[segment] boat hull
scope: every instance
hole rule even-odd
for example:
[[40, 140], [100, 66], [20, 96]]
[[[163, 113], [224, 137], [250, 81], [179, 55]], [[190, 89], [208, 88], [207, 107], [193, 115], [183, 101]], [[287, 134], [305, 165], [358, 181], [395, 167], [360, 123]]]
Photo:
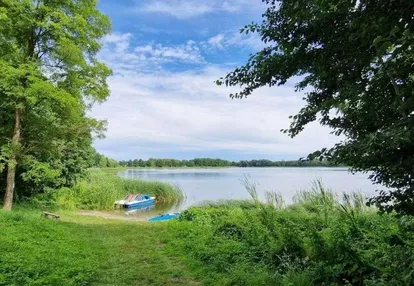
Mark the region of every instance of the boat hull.
[[155, 197], [153, 197], [151, 198], [146, 200], [138, 201], [127, 202], [123, 204], [123, 208], [130, 209], [136, 209], [147, 208], [153, 206], [155, 203]]
[[153, 217], [147, 220], [150, 222], [169, 221], [167, 220], [175, 219], [179, 217], [180, 213], [167, 213], [169, 214], [158, 215], [160, 216]]

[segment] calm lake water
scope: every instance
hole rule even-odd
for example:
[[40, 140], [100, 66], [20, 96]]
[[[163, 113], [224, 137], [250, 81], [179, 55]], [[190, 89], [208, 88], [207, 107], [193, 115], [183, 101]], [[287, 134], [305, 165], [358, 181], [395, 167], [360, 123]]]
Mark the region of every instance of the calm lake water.
[[227, 199], [249, 199], [249, 195], [240, 181], [245, 175], [250, 177], [249, 181], [258, 183], [257, 188], [260, 198], [264, 200], [264, 192], [271, 190], [279, 192], [283, 195], [285, 202], [290, 203], [296, 192], [304, 189], [308, 189], [312, 182], [317, 178], [321, 178], [325, 186], [340, 194], [344, 192], [360, 191], [368, 196], [373, 194], [376, 188], [367, 177], [367, 174], [359, 174], [353, 175], [345, 168], [313, 168], [237, 168], [203, 169], [132, 169], [124, 172], [120, 172], [119, 176], [131, 179], [139, 179], [165, 181], [179, 186], [186, 195], [186, 199], [179, 206], [166, 206], [165, 211], [179, 211], [207, 200], [212, 201]]

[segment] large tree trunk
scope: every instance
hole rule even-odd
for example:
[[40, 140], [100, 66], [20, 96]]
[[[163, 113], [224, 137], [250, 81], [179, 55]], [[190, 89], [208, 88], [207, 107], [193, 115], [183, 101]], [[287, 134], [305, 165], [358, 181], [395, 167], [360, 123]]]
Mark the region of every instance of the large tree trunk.
[[11, 211], [12, 206], [13, 198], [15, 182], [15, 178], [17, 163], [17, 158], [16, 147], [20, 144], [21, 134], [21, 117], [22, 109], [16, 107], [15, 112], [15, 119], [14, 130], [12, 139], [13, 153], [9, 159], [8, 164], [5, 193], [3, 205], [3, 210]]

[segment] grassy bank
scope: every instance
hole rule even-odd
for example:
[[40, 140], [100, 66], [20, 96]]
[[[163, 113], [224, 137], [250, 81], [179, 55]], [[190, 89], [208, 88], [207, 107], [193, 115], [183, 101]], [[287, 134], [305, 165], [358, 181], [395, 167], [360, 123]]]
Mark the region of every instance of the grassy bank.
[[[320, 184], [316, 182], [312, 189], [298, 193], [292, 206], [284, 206], [281, 196], [273, 193], [266, 193], [267, 203], [261, 203], [256, 200], [206, 204], [183, 212], [179, 220], [161, 223], [129, 222], [80, 216], [68, 211], [58, 211], [62, 216], [61, 222], [40, 218], [40, 210], [18, 209], [10, 213], [0, 212], [0, 285], [166, 285], [175, 284], [190, 285], [194, 284], [211, 285], [414, 285], [414, 217], [397, 217], [391, 214], [379, 215], [376, 210], [365, 207], [362, 197], [358, 194], [348, 195], [340, 199]], [[255, 199], [255, 185], [246, 182], [247, 189]]]
[[280, 203], [280, 197], [268, 195], [269, 201], [266, 205], [258, 202], [234, 202], [230, 204], [213, 204], [199, 208], [191, 208], [183, 213], [179, 222], [169, 223], [170, 237], [165, 241], [176, 254], [185, 253], [189, 264], [206, 285], [414, 285], [414, 218], [408, 217], [398, 218], [392, 215], [378, 215], [375, 210], [364, 208], [360, 195], [346, 196], [341, 202], [330, 192], [322, 188], [318, 190], [306, 191], [298, 194], [294, 205], [284, 208]]
[[86, 209], [103, 210], [112, 209], [115, 201], [121, 199], [128, 194], [132, 194], [143, 193], [156, 196], [159, 203], [170, 203], [178, 201], [183, 198], [183, 192], [177, 187], [167, 183], [154, 181], [134, 180], [125, 179], [117, 177], [114, 169], [103, 170], [97, 169], [90, 170], [88, 176], [78, 182], [71, 188], [64, 188], [57, 190], [53, 190], [45, 194], [35, 197], [32, 201], [37, 205], [47, 208], [54, 208], [71, 210], [78, 209]]
[[120, 221], [81, 216], [67, 212], [59, 212], [62, 216], [61, 221], [54, 221], [40, 217], [40, 211], [17, 209], [10, 213], [6, 213], [0, 210], [0, 285], [49, 285], [54, 286], [65, 285], [193, 285], [197, 284], [192, 275], [181, 261], [169, 254], [160, 239], [168, 235], [168, 231], [163, 224], [155, 224]]

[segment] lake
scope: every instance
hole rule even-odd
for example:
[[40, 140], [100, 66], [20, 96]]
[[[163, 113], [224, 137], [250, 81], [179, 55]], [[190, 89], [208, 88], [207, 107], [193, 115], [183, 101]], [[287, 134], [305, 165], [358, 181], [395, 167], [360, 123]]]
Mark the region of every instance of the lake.
[[240, 181], [244, 176], [248, 176], [250, 181], [258, 183], [257, 188], [260, 198], [264, 200], [264, 192], [271, 190], [281, 193], [286, 203], [291, 203], [292, 199], [296, 192], [305, 189], [309, 189], [312, 182], [320, 177], [325, 186], [340, 194], [343, 192], [359, 191], [368, 196], [373, 195], [376, 188], [367, 177], [369, 175], [359, 173], [354, 175], [348, 172], [347, 168], [318, 168], [314, 167], [306, 168], [278, 168], [227, 168], [205, 169], [133, 169], [118, 173], [120, 177], [131, 179], [155, 180], [168, 182], [179, 186], [187, 198], [178, 206], [172, 207], [168, 206], [166, 211], [180, 211], [194, 205], [199, 204], [204, 201], [216, 201], [226, 199], [250, 199], [249, 195]]

